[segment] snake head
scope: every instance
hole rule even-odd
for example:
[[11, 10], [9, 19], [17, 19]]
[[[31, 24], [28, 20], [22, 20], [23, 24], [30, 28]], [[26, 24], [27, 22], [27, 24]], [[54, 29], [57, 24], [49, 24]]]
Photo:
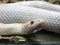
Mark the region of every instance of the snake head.
[[35, 29], [41, 28], [42, 24], [44, 24], [44, 20], [40, 19], [34, 19], [36, 20], [32, 20], [30, 21], [25, 23], [24, 26], [23, 30], [24, 34], [28, 34], [32, 33]]

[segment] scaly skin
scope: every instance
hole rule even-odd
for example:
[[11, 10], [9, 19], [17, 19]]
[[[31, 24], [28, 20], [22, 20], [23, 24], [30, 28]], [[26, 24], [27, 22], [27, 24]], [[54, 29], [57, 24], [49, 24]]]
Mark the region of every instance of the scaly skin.
[[[13, 3], [15, 4], [11, 3], [12, 4], [9, 3], [10, 6], [11, 4], [14, 5], [26, 6], [31, 7], [39, 8], [49, 10], [60, 12], [60, 5], [53, 4], [43, 1], [20, 1], [22, 2]], [[6, 4], [5, 3], [5, 5], [6, 5]]]
[[39, 27], [43, 26], [41, 25], [44, 24], [44, 20], [40, 19], [34, 19], [36, 20], [32, 20], [28, 22], [24, 23], [14, 23], [8, 24], [0, 23], [0, 35], [10, 35], [15, 34], [26, 35], [32, 33], [36, 28], [37, 30], [39, 25]]
[[42, 9], [38, 8], [40, 9], [31, 7], [25, 6], [23, 6], [18, 4], [12, 3], [14, 4], [4, 4], [6, 5], [2, 4], [0, 6], [0, 23], [24, 23], [33, 19], [41, 18], [41, 19], [45, 20], [45, 25], [42, 25], [42, 27], [40, 27], [49, 31], [60, 33], [60, 13], [58, 12], [47, 10]]

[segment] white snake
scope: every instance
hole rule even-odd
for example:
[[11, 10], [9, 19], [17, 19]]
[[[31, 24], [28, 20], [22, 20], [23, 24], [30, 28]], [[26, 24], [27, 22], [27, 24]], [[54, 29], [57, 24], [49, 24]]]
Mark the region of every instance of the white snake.
[[[24, 23], [29, 21], [33, 19], [36, 19], [39, 18], [45, 20], [45, 24], [44, 25], [43, 24], [41, 28], [48, 30], [49, 31], [60, 33], [60, 8], [59, 8], [60, 6], [57, 5], [49, 4], [49, 3], [44, 2], [40, 4], [40, 2], [36, 1], [35, 2], [33, 1], [32, 3], [31, 2], [29, 2], [31, 4], [27, 5], [28, 3], [27, 3], [26, 2], [24, 3], [24, 2], [21, 2], [22, 3], [2, 4], [0, 5], [0, 23]], [[54, 6], [52, 8], [48, 8], [45, 5], [48, 5], [49, 7]], [[38, 4], [40, 4], [40, 6], [37, 6]], [[43, 4], [43, 3], [46, 3], [46, 4]], [[36, 3], [36, 5], [34, 5]], [[37, 7], [39, 7], [38, 9]], [[26, 4], [24, 5], [24, 4]], [[36, 6], [34, 7], [34, 6]], [[37, 2], [37, 3], [36, 2]], [[33, 5], [32, 4], [33, 4]], [[43, 5], [42, 4], [43, 4]], [[31, 6], [32, 5], [32, 6]], [[41, 5], [42, 5], [42, 6]], [[42, 9], [41, 9], [42, 8]], [[46, 10], [47, 9], [47, 10]]]
[[8, 24], [0, 23], [0, 35], [11, 35], [14, 34], [12, 35], [16, 34], [25, 35], [30, 34], [36, 29], [41, 28], [41, 27], [44, 22], [44, 20], [40, 19], [36, 19], [34, 20], [29, 21], [26, 23], [14, 23]]

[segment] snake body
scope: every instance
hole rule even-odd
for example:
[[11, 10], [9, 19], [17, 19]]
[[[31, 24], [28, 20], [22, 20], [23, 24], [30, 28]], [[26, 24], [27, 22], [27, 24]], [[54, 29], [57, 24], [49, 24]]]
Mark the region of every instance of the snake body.
[[[41, 9], [52, 10], [52, 11], [57, 11], [57, 12], [60, 12], [60, 5], [52, 4], [44, 1], [23, 1], [23, 2], [18, 2], [17, 4], [19, 5], [23, 5], [23, 6], [35, 7], [35, 8], [41, 8]], [[16, 3], [15, 4], [16, 4]]]
[[44, 25], [44, 20], [40, 19], [34, 19], [36, 20], [32, 20], [25, 23], [14, 23], [8, 24], [0, 23], [0, 35], [15, 35], [16, 34], [23, 35], [32, 34], [30, 33], [34, 32], [35, 29], [38, 29], [38, 26], [40, 28], [43, 23]]
[[41, 28], [46, 30], [48, 31], [57, 32], [55, 33], [60, 33], [60, 12], [53, 11], [42, 9], [38, 8], [40, 9], [37, 8], [25, 6], [20, 5], [16, 3], [17, 4], [14, 3], [12, 4], [1, 4], [0, 7], [0, 23], [24, 23], [33, 19], [37, 19], [38, 18], [45, 20], [45, 24], [44, 25], [43, 24]]

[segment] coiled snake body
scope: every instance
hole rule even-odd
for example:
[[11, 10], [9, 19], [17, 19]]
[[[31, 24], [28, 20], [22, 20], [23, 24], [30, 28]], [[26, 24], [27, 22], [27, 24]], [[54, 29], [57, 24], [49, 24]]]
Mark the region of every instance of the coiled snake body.
[[45, 20], [45, 24], [41, 26], [43, 27], [40, 27], [49, 31], [60, 33], [60, 12], [47, 10], [38, 8], [31, 7], [19, 5], [17, 2], [16, 4], [14, 3], [12, 4], [1, 4], [0, 7], [0, 23], [20, 23], [20, 22], [24, 23], [33, 19], [35, 19], [39, 18]]

